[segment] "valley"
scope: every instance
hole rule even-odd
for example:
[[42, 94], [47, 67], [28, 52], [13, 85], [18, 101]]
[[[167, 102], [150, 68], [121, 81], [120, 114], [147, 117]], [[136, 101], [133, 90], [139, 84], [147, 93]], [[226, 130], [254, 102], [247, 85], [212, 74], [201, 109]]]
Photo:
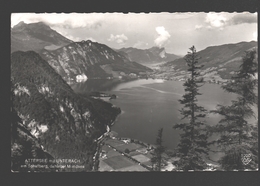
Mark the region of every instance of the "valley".
[[[159, 35], [151, 46], [143, 48], [124, 46], [128, 39], [124, 34], [118, 35], [111, 34], [109, 38], [103, 39], [104, 44], [88, 37], [79, 41], [72, 41], [53, 28], [58, 28], [62, 30], [70, 29], [74, 30], [73, 26], [60, 28], [46, 22], [27, 23], [21, 21], [11, 28], [11, 92], [11, 111], [12, 115], [11, 128], [11, 165], [12, 172], [49, 172], [132, 171], [155, 171], [154, 157], [158, 158], [158, 139], [156, 135], [159, 128], [164, 128], [162, 139], [164, 150], [160, 155], [160, 171], [179, 171], [173, 162], [178, 162], [182, 160], [175, 152], [181, 140], [181, 133], [179, 129], [173, 129], [174, 124], [182, 122], [180, 112], [182, 104], [178, 101], [183, 98], [186, 90], [183, 85], [191, 78], [191, 73], [184, 56], [168, 53], [165, 46], [170, 35], [163, 26], [156, 30]], [[258, 46], [258, 41], [244, 41], [240, 42], [209, 46], [197, 52], [200, 77], [204, 79], [204, 85], [200, 88], [197, 101], [206, 109], [205, 121], [210, 127], [215, 126], [223, 119], [220, 114], [211, 113], [218, 105], [228, 106], [237, 98], [237, 94], [225, 92], [221, 86], [236, 81], [232, 78], [240, 68], [246, 52], [256, 50]], [[209, 171], [216, 170], [223, 170], [219, 164], [224, 152], [212, 152], [219, 149], [216, 145], [212, 145], [208, 154], [209, 159], [205, 160], [206, 166], [203, 170]], [[67, 167], [55, 162], [56, 159], [74, 159], [81, 162], [73, 167]], [[44, 159], [51, 164], [42, 164], [29, 166], [28, 159]], [[253, 107], [252, 111], [256, 117], [249, 117], [248, 121], [254, 126], [258, 121], [257, 108]], [[258, 80], [258, 73], [257, 71], [247, 79]], [[219, 135], [212, 135], [209, 141], [218, 139]], [[92, 27], [88, 27], [83, 33], [89, 34]], [[113, 47], [113, 42], [118, 44], [118, 48]], [[98, 24], [96, 29], [106, 25]]]

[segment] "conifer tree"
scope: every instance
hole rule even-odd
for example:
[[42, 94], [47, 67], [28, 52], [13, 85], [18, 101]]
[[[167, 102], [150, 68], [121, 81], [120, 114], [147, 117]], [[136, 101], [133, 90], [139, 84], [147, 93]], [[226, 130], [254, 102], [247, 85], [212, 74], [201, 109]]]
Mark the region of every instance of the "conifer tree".
[[[236, 94], [237, 98], [230, 103], [232, 104], [228, 106], [218, 105], [215, 111], [211, 111], [219, 114], [223, 117], [216, 126], [212, 128], [214, 132], [220, 134], [220, 137], [214, 141], [219, 147], [222, 152], [224, 152], [224, 155], [219, 161], [223, 169], [228, 170], [235, 170], [254, 169], [258, 168], [258, 154], [257, 141], [258, 137], [257, 128], [257, 123], [249, 123], [249, 118], [255, 117], [255, 114], [252, 108], [257, 105], [258, 100], [257, 91], [257, 87], [258, 79], [256, 78], [258, 67], [256, 56], [256, 50], [250, 50], [245, 53], [245, 55], [242, 59], [242, 63], [238, 71], [232, 76], [231, 81], [221, 87], [227, 92]], [[246, 156], [251, 156], [246, 158], [252, 160], [248, 163], [241, 160]]]
[[204, 160], [204, 156], [208, 155], [208, 143], [207, 141], [208, 135], [206, 131], [206, 124], [202, 120], [206, 115], [206, 109], [198, 104], [197, 96], [202, 94], [199, 93], [199, 89], [204, 83], [203, 79], [200, 74], [199, 69], [203, 67], [202, 65], [198, 65], [199, 58], [196, 51], [196, 49], [193, 45], [190, 49], [190, 51], [184, 58], [187, 64], [190, 76], [183, 85], [185, 88], [185, 93], [179, 101], [184, 107], [180, 110], [180, 114], [184, 117], [182, 117], [183, 123], [179, 123], [174, 125], [174, 129], [179, 129], [181, 132], [180, 137], [180, 141], [176, 149], [176, 155], [181, 159], [173, 164], [177, 165], [177, 169], [185, 171], [192, 170], [202, 170], [206, 168], [206, 164]]
[[151, 160], [151, 162], [155, 164], [154, 171], [161, 171], [162, 158], [162, 154], [165, 150], [165, 148], [162, 144], [162, 138], [163, 128], [161, 128], [158, 130], [158, 134], [156, 140], [156, 144], [157, 146], [154, 151], [154, 156]]

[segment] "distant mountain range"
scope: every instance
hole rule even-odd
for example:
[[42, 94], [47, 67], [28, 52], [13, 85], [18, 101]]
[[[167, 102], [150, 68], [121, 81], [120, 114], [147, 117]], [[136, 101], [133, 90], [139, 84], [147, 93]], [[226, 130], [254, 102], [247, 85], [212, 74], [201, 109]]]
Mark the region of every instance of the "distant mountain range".
[[[242, 57], [245, 53], [245, 51], [250, 50], [257, 47], [258, 44], [255, 40], [250, 42], [242, 42], [234, 44], [228, 44], [216, 46], [210, 46], [203, 50], [197, 52], [197, 54], [200, 58], [198, 63], [205, 66], [202, 69], [202, 73], [206, 78], [211, 79], [229, 79], [236, 70], [237, 72], [242, 61]], [[167, 78], [174, 77], [178, 76], [183, 77], [186, 71], [187, 67], [184, 58], [180, 58], [175, 60], [168, 62], [160, 66], [160, 72], [156, 72], [159, 74], [164, 74]]]
[[19, 171], [27, 158], [44, 158], [48, 156], [56, 158], [80, 159], [85, 168], [80, 170], [90, 171], [94, 165], [93, 158], [96, 148], [95, 140], [100, 137], [103, 133], [107, 131], [107, 126], [110, 126], [120, 112], [120, 109], [115, 107], [111, 104], [100, 100], [76, 94], [71, 88], [53, 68], [34, 51], [24, 52], [18, 51], [11, 54], [11, 62], [12, 106], [12, 111], [15, 119], [12, 123], [12, 157], [13, 169]]
[[28, 51], [32, 50], [37, 52], [68, 82], [76, 80], [79, 76], [80, 79], [95, 78], [107, 78], [112, 77], [123, 78], [121, 77], [132, 75], [137, 77], [139, 73], [151, 72], [152, 70], [133, 61], [128, 59], [125, 55], [120, 54], [107, 46], [96, 42], [89, 41], [74, 42], [61, 35], [42, 22], [29, 24], [25, 24], [24, 22], [21, 22], [12, 28], [11, 33], [11, 51]]
[[30, 51], [28, 50], [38, 51], [45, 48], [50, 50], [59, 48], [60, 47], [67, 45], [73, 42], [49, 27], [49, 26], [42, 22], [27, 24], [23, 23], [25, 22], [20, 22], [11, 29], [11, 52], [18, 51], [18, 50], [23, 51]]
[[140, 49], [129, 47], [131, 48], [123, 48], [116, 50], [118, 51], [122, 54], [126, 56], [129, 60], [138, 62], [139, 63], [145, 65], [153, 63], [165, 62], [172, 61], [178, 58], [180, 58], [181, 57], [174, 54], [172, 54], [166, 53], [165, 48], [153, 47], [149, 49]]
[[[160, 72], [156, 71], [157, 77], [166, 77], [167, 79], [173, 77], [184, 77], [186, 68], [186, 64], [183, 58], [174, 54], [166, 53], [165, 48], [154, 47], [147, 49], [126, 48], [116, 49], [112, 49], [106, 45], [88, 40], [79, 42], [73, 42], [52, 29], [47, 25], [41, 22], [37, 23], [26, 24], [21, 22], [11, 29], [11, 51], [25, 51], [32, 50], [38, 52], [63, 78], [67, 82], [75, 81], [78, 79], [83, 79], [92, 78], [96, 79], [103, 78], [110, 78], [114, 77], [118, 78], [129, 77], [136, 77], [141, 74], [144, 75], [153, 71], [146, 66], [166, 62], [160, 66]], [[199, 63], [204, 65], [203, 70], [204, 76], [217, 79], [229, 79], [233, 73], [237, 70], [242, 57], [245, 51], [257, 46], [257, 42], [253, 41], [249, 42], [242, 42], [234, 44], [228, 44], [217, 46], [211, 46], [197, 53], [201, 58]]]

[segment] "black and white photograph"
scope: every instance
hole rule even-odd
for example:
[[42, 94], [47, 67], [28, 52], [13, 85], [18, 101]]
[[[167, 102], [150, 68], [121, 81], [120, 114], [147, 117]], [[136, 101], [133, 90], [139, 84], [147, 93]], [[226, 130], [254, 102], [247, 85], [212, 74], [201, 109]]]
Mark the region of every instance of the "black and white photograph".
[[94, 13], [49, 13], [17, 12], [10, 15], [11, 24], [10, 43], [11, 53], [10, 72], [11, 122], [11, 173], [32, 172], [173, 172], [177, 172], [258, 171], [258, 27], [257, 12], [224, 12], [154, 12], [126, 13], [120, 12]]

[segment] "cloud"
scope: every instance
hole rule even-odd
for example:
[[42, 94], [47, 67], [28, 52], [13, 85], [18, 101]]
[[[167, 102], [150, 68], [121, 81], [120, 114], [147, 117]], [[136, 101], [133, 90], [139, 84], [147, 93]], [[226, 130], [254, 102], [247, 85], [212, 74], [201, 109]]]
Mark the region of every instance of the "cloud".
[[244, 13], [242, 14], [238, 14], [234, 16], [229, 20], [229, 24], [235, 25], [240, 24], [247, 23], [251, 24], [249, 23], [257, 23], [257, 15], [255, 14], [248, 13]]
[[126, 44], [125, 43], [128, 39], [124, 34], [118, 35], [116, 35], [110, 34], [110, 38], [106, 39], [109, 41], [113, 41], [112, 42], [114, 41], [119, 44], [122, 45]]
[[156, 32], [157, 32], [159, 36], [154, 40], [154, 43], [157, 45], [155, 46], [161, 47], [166, 43], [171, 36], [168, 31], [167, 32], [163, 26], [159, 26], [161, 27], [156, 27]]
[[92, 13], [88, 14], [66, 13], [37, 13], [13, 13], [11, 16], [11, 27], [12, 27], [17, 24], [21, 21], [23, 21], [28, 24], [28, 23], [43, 22], [51, 26], [67, 28], [92, 28], [96, 29], [102, 26], [103, 20], [103, 19], [105, 15], [103, 14]]
[[210, 29], [217, 28], [221, 29], [222, 31], [224, 27], [229, 26], [243, 24], [247, 23], [249, 24], [253, 23], [257, 23], [257, 14], [255, 13], [250, 13], [246, 12], [242, 13], [217, 13], [211, 12], [206, 15], [205, 22], [207, 26], [206, 27]]
[[210, 27], [217, 27], [217, 28], [225, 26], [227, 19], [225, 16], [220, 13], [208, 13], [205, 20], [206, 23], [209, 24]]
[[143, 49], [147, 47], [148, 45], [148, 43], [142, 41], [138, 41], [132, 46], [135, 48]]

